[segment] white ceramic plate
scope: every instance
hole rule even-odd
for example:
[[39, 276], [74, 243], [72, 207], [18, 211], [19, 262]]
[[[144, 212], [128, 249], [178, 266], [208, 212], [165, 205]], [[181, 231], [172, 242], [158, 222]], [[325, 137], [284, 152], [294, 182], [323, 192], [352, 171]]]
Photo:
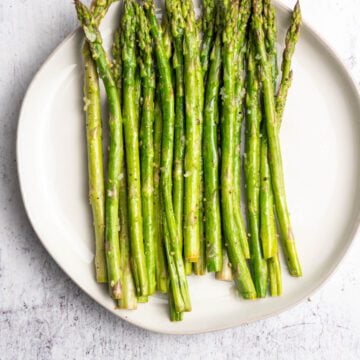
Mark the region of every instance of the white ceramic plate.
[[[294, 59], [294, 82], [290, 91], [281, 132], [288, 200], [304, 274], [301, 279], [291, 278], [283, 266], [284, 296], [254, 301], [242, 301], [235, 293], [231, 284], [215, 281], [211, 275], [189, 278], [193, 311], [185, 315], [183, 322], [171, 323], [168, 318], [167, 300], [159, 295], [152, 296], [148, 304], [140, 304], [137, 311], [117, 311], [104, 286], [94, 282], [93, 250], [93, 236], [87, 190], [86, 150], [82, 95], [82, 64], [79, 50], [83, 34], [79, 29], [63, 42], [38, 72], [26, 95], [19, 120], [17, 150], [18, 167], [22, 193], [27, 212], [35, 230], [47, 250], [64, 271], [91, 297], [114, 314], [138, 326], [158, 332], [183, 334], [196, 333], [232, 327], [270, 316], [292, 306], [308, 296], [328, 278], [343, 257], [355, 235], [359, 223], [360, 205], [359, 197], [360, 171], [360, 126], [359, 121], [360, 105], [357, 89], [343, 66], [330, 49], [305, 23]], [[109, 45], [111, 34], [118, 21], [118, 6], [114, 6], [102, 27], [105, 43]], [[289, 18], [288, 9], [278, 6], [279, 36], [282, 42]]]

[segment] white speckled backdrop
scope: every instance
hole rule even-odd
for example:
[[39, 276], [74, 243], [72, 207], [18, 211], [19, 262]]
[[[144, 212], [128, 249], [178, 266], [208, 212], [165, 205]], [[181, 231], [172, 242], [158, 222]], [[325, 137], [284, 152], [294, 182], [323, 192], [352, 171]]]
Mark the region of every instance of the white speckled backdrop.
[[[72, 0], [1, 0], [0, 5], [0, 278], [0, 359], [145, 359], [283, 359], [292, 360], [325, 359], [350, 360], [360, 359], [360, 308], [358, 304], [360, 296], [360, 244], [357, 240], [335, 275], [315, 296], [291, 310], [273, 318], [231, 330], [195, 336], [168, 336], [151, 333], [135, 327], [113, 316], [95, 303], [78, 288], [59, 268], [45, 251], [34, 233], [24, 211], [18, 186], [15, 153], [16, 130], [21, 101], [33, 76], [50, 53], [77, 25]], [[303, 16], [335, 49], [351, 71], [356, 80], [360, 82], [360, 0], [302, 0]], [[281, 0], [285, 4], [292, 6], [296, 0]]]

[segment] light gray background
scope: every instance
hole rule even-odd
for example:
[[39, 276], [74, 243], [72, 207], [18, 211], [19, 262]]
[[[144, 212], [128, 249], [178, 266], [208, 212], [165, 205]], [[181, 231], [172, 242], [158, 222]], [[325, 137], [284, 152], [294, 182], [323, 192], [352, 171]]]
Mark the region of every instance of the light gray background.
[[[148, 332], [135, 327], [115, 317], [99, 306], [79, 289], [59, 268], [45, 251], [34, 233], [25, 214], [18, 186], [15, 153], [16, 130], [20, 106], [26, 90], [32, 78], [43, 62], [54, 49], [77, 25], [72, 0], [0, 0], [0, 7], [0, 354], [0, 359], [127, 359], [288, 359], [342, 359], [346, 360], [360, 359], [360, 270], [360, 243], [357, 241], [333, 278], [314, 296], [306, 302], [279, 316], [235, 329], [196, 336], [167, 336]], [[302, 0], [304, 18], [335, 48], [358, 82], [360, 81], [360, 25], [358, 20], [360, 11], [360, 0]], [[282, 0], [284, 4], [293, 5], [295, 0]]]

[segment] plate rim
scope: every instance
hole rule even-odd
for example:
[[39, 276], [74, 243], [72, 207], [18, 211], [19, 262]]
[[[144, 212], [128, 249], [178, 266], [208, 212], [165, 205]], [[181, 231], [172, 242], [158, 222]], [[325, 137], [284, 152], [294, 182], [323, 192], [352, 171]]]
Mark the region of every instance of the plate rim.
[[[174, 329], [160, 330], [151, 326], [144, 325], [139, 321], [128, 318], [124, 312], [114, 310], [107, 307], [98, 301], [89, 293], [87, 289], [76, 281], [60, 264], [57, 260], [52, 251], [47, 245], [47, 241], [41, 238], [35, 223], [32, 217], [29, 205], [26, 201], [26, 197], [24, 189], [24, 176], [22, 176], [20, 147], [21, 129], [22, 118], [25, 117], [24, 110], [34, 86], [42, 71], [47, 65], [57, 54], [64, 44], [68, 42], [81, 31], [81, 27], [79, 26], [63, 39], [50, 54], [37, 70], [28, 86], [20, 107], [16, 132], [16, 166], [20, 192], [24, 208], [33, 230], [43, 247], [68, 278], [96, 303], [119, 318], [129, 323], [145, 330], [160, 334], [173, 335], [193, 335], [220, 331], [239, 327], [276, 316], [293, 308], [302, 303], [321, 289], [334, 275], [344, 261], [360, 232], [360, 208], [355, 215], [353, 227], [347, 237], [346, 243], [336, 261], [332, 262], [329, 269], [313, 287], [296, 301], [266, 315], [259, 315], [248, 321], [239, 321], [237, 324], [214, 326], [205, 330], [178, 331]], [[329, 44], [319, 32], [311, 26], [307, 20], [303, 18], [302, 24], [322, 47], [331, 55], [332, 59], [341, 70], [342, 75], [352, 89], [352, 93], [356, 95], [358, 107], [360, 108], [360, 86], [354, 78], [352, 71], [345, 63], [333, 46]], [[278, 0], [274, 0], [275, 7], [289, 14], [293, 10], [288, 6], [283, 4]]]

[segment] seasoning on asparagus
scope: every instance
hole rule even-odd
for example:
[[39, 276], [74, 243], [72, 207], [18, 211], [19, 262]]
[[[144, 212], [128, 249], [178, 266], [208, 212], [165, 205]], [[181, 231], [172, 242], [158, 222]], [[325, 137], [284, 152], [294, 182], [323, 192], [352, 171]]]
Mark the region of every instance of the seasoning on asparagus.
[[109, 125], [110, 138], [109, 143], [108, 176], [106, 184], [105, 215], [105, 245], [108, 279], [111, 295], [115, 299], [120, 299], [122, 295], [121, 285], [119, 239], [118, 235], [119, 225], [118, 213], [119, 209], [119, 179], [121, 172], [121, 165], [123, 157], [122, 132], [120, 102], [116, 84], [112, 76], [110, 65], [102, 45], [102, 41], [101, 36], [92, 18], [89, 9], [78, 0], [75, 3], [78, 18], [82, 26], [91, 51], [92, 56], [97, 66], [99, 74], [103, 81], [107, 95], [110, 116]]

